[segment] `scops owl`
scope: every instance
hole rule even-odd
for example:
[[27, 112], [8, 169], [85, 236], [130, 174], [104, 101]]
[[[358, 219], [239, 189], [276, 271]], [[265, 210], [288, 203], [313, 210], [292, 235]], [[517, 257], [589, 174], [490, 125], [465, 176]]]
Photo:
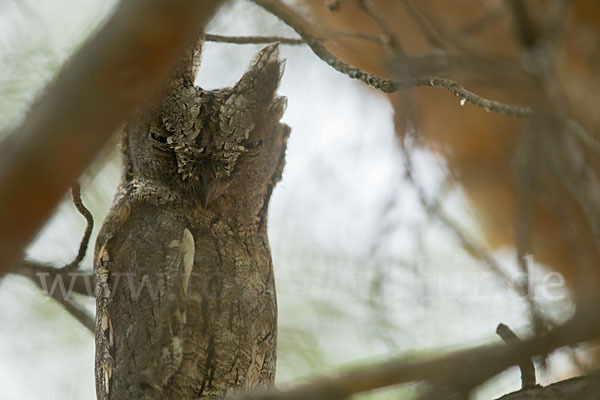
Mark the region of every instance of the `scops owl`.
[[231, 88], [207, 91], [193, 85], [193, 59], [175, 76], [159, 101], [139, 112], [126, 127], [122, 137], [123, 175], [117, 194], [97, 240], [94, 263], [97, 281], [96, 378], [99, 399], [180, 399], [219, 398], [231, 392], [271, 384], [274, 380], [277, 312], [272, 265], [266, 231], [267, 207], [270, 195], [281, 174], [289, 128], [279, 122], [286, 105], [285, 99], [275, 95], [283, 69], [276, 43], [264, 48], [257, 54], [240, 80]]

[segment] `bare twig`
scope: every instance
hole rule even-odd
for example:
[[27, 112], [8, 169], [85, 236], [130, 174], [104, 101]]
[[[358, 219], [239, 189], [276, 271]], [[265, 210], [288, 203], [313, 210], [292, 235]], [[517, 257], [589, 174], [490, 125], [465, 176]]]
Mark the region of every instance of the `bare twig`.
[[[242, 44], [267, 44], [277, 42], [284, 45], [303, 45], [307, 43], [303, 38], [292, 38], [277, 36], [256, 36], [252, 35], [244, 36], [233, 36], [213, 34], [205, 34], [205, 40], [217, 43]], [[357, 32], [333, 31], [330, 36], [337, 36], [357, 38], [363, 40], [379, 44], [383, 44], [384, 41], [380, 38], [368, 34]], [[327, 38], [322, 39], [327, 41]]]
[[23, 260], [18, 263], [12, 272], [28, 278], [39, 287], [42, 292], [56, 301], [63, 306], [65, 310], [85, 327], [93, 333], [95, 328], [95, 323], [92, 316], [86, 311], [75, 301], [71, 298], [73, 293], [89, 296], [94, 296], [94, 274], [90, 271], [74, 271], [63, 268], [59, 269], [48, 265], [29, 260]]
[[77, 182], [72, 185], [73, 203], [82, 216], [86, 219], [87, 224], [85, 232], [80, 244], [77, 256], [75, 258], [72, 262], [64, 267], [64, 269], [73, 270], [78, 268], [86, 253], [93, 228], [94, 223], [93, 216], [90, 211], [86, 208], [81, 199], [81, 189], [80, 184]]
[[[440, 204], [436, 201], [435, 203], [429, 206], [428, 210], [450, 230], [458, 239], [462, 247], [471, 255], [485, 264], [490, 271], [503, 281], [510, 282], [509, 277], [505, 274], [496, 260], [474, 240], [466, 234], [462, 228], [454, 221], [442, 211]], [[527, 294], [521, 286], [517, 286], [516, 291], [525, 297]]]
[[597, 136], [592, 134], [585, 129], [581, 124], [576, 121], [571, 119], [567, 121], [566, 127], [568, 131], [572, 133], [576, 136], [580, 138], [580, 140], [591, 147], [596, 151], [600, 151], [600, 140]]
[[[566, 156], [557, 147], [558, 144], [565, 146], [564, 142], [558, 140], [556, 137], [550, 136], [551, 140], [542, 141], [543, 146], [550, 169], [555, 175], [567, 191], [582, 209], [591, 228], [596, 242], [596, 246], [600, 249], [600, 208], [598, 205], [597, 187], [600, 180], [593, 170], [586, 168], [583, 172], [582, 169], [576, 167], [581, 161], [576, 159], [581, 156], [581, 149], [571, 140], [569, 144], [573, 151], [580, 154], [569, 154]], [[581, 275], [583, 276], [588, 275], [589, 283], [596, 274], [591, 271], [583, 271], [587, 273]]]
[[520, 269], [524, 280], [516, 284], [521, 286], [521, 291], [527, 294], [525, 297], [528, 306], [529, 316], [536, 333], [540, 333], [546, 324], [542, 315], [538, 308], [533, 296], [529, 292], [532, 278], [530, 272], [532, 267], [528, 256], [531, 252], [532, 216], [532, 195], [534, 184], [533, 166], [535, 153], [534, 150], [535, 140], [537, 136], [537, 130], [522, 132], [517, 150], [515, 167], [516, 171], [518, 184], [517, 193], [517, 215], [515, 227], [516, 255], [516, 264]]
[[535, 114], [534, 110], [528, 107], [512, 105], [484, 98], [466, 89], [459, 83], [450, 79], [445, 79], [433, 77], [421, 77], [392, 81], [390, 82], [392, 91], [416, 87], [434, 87], [446, 89], [455, 96], [462, 100], [484, 109], [489, 112], [494, 112], [500, 114], [522, 118], [530, 118]]
[[384, 17], [379, 11], [373, 4], [371, 0], [358, 0], [358, 4], [380, 28], [384, 34], [386, 47], [397, 56], [404, 54], [404, 52], [401, 44], [394, 33]]
[[85, 218], [87, 222], [86, 230], [80, 244], [78, 254], [72, 262], [60, 268], [53, 267], [48, 265], [30, 260], [21, 260], [15, 267], [12, 272], [28, 278], [38, 286], [43, 293], [58, 302], [70, 314], [93, 333], [95, 328], [94, 319], [78, 303], [71, 298], [73, 293], [89, 296], [94, 296], [94, 274], [90, 271], [77, 271], [86, 253], [93, 227], [93, 217], [90, 211], [86, 208], [81, 199], [81, 189], [79, 183], [73, 183], [72, 188], [73, 202], [78, 210]]
[[86, 311], [77, 303], [71, 300], [66, 299], [58, 295], [52, 295], [52, 298], [62, 305], [66, 311], [86, 328], [93, 334], [95, 333], [95, 324], [94, 317]]
[[424, 37], [429, 43], [433, 48], [440, 49], [446, 49], [447, 46], [443, 43], [443, 35], [440, 35], [439, 33], [429, 22], [418, 9], [415, 8], [410, 1], [402, 0], [398, 0], [396, 3], [400, 5], [412, 18], [419, 28]]
[[[534, 387], [537, 385], [536, 380], [536, 373], [534, 364], [530, 358], [526, 358], [519, 362], [519, 367], [521, 371], [522, 389], [525, 389]], [[514, 343], [518, 343], [521, 341], [517, 335], [505, 324], [499, 324], [497, 328], [496, 333], [502, 338], [505, 343], [509, 344]]]
[[417, 0], [396, 0], [396, 3], [405, 9], [407, 13], [411, 16], [413, 21], [417, 24], [432, 47], [459, 53], [471, 59], [480, 59], [483, 55], [482, 50], [488, 50], [477, 47], [463, 35], [459, 29], [448, 29], [442, 18], [438, 18], [434, 9], [425, 2]]
[[267, 44], [277, 42], [281, 44], [294, 45], [302, 45], [306, 43], [304, 39], [289, 38], [285, 37], [275, 36], [229, 36], [213, 34], [208, 34], [208, 32], [205, 36], [206, 41], [210, 41], [220, 43], [243, 44]]
[[473, 36], [478, 34], [491, 27], [498, 21], [503, 14], [503, 9], [500, 7], [494, 7], [489, 10], [485, 10], [482, 14], [463, 26], [459, 29], [459, 33], [469, 36]]
[[106, 142], [139, 103], [149, 97], [166, 79], [185, 48], [197, 37], [200, 28], [209, 20], [220, 0], [174, 0], [167, 2], [161, 0], [123, 1], [111, 18], [70, 60], [34, 105], [21, 126], [14, 130], [0, 148], [0, 275], [6, 273], [20, 257], [23, 249], [41, 227], [69, 187], [92, 161]]
[[515, 31], [522, 45], [527, 49], [531, 49], [535, 46], [539, 36], [533, 20], [530, 16], [525, 4], [520, 0], [504, 0], [513, 16]]
[[[49, 295], [51, 288], [64, 287], [67, 291], [66, 296], [68, 297], [72, 292], [86, 296], [94, 296], [95, 278], [94, 273], [90, 270], [73, 271], [62, 268], [58, 268], [42, 263], [31, 260], [22, 260], [16, 264], [12, 272], [19, 275], [29, 278], [45, 292]], [[50, 283], [50, 289], [47, 287]]]
[[[556, 40], [559, 29], [564, 17], [557, 15], [557, 11], [564, 10], [565, 2], [554, 2], [555, 6], [550, 9], [550, 24], [539, 32], [534, 28], [532, 19], [524, 5], [512, 0], [507, 0], [512, 9], [517, 28], [520, 33], [520, 39], [526, 51], [523, 59], [534, 86], [535, 101], [537, 112], [533, 120], [533, 130], [539, 136], [544, 135], [540, 141], [543, 159], [559, 182], [580, 206], [595, 236], [597, 249], [600, 249], [600, 210], [598, 203], [597, 187], [600, 179], [588, 162], [579, 142], [573, 139], [577, 137], [587, 143], [597, 144], [597, 139], [585, 131], [581, 125], [568, 118], [567, 100], [560, 84], [555, 67], [555, 60], [558, 55], [556, 49], [552, 44], [552, 39]], [[588, 276], [586, 286], [587, 291], [594, 286], [590, 284], [598, 275], [589, 269], [589, 264], [579, 262], [580, 276]], [[593, 293], [586, 293], [583, 297], [596, 295]], [[582, 297], [580, 292], [577, 297]]]
[[334, 31], [329, 34], [335, 37], [345, 37], [361, 39], [367, 41], [377, 44], [384, 44], [384, 40], [380, 37], [376, 37], [376, 36], [361, 32]]
[[[405, 143], [402, 143], [401, 149], [403, 157], [406, 178], [415, 190], [420, 203], [428, 214], [436, 218], [455, 235], [463, 249], [469, 254], [478, 260], [484, 263], [489, 270], [497, 277], [505, 282], [510, 282], [509, 278], [504, 272], [496, 260], [461, 228], [458, 224], [445, 214], [441, 205], [437, 199], [428, 200], [424, 190], [418, 183], [414, 176], [414, 168], [410, 151], [407, 148]], [[519, 284], [514, 289], [522, 296], [527, 296], [526, 292]]]

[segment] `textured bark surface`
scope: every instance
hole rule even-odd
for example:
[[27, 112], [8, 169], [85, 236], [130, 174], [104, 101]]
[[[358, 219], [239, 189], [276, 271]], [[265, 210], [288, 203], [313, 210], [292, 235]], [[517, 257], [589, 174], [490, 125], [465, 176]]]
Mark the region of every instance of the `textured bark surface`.
[[523, 390], [506, 395], [496, 400], [587, 400], [598, 400], [600, 391], [600, 375], [595, 374], [588, 376], [578, 377], [566, 380], [544, 387], [538, 386], [534, 388]]
[[180, 399], [217, 398], [237, 390], [248, 390], [273, 383], [275, 373], [277, 309], [272, 265], [266, 230], [267, 210], [270, 195], [281, 174], [289, 128], [279, 122], [285, 108], [285, 99], [275, 95], [282, 71], [277, 45], [270, 45], [259, 52], [240, 81], [232, 88], [208, 91], [193, 86], [194, 58], [190, 57], [182, 63], [168, 90], [153, 108], [142, 111], [126, 128], [122, 139], [123, 177], [115, 199], [97, 240], [94, 263], [97, 283], [96, 350], [96, 387], [98, 399]]

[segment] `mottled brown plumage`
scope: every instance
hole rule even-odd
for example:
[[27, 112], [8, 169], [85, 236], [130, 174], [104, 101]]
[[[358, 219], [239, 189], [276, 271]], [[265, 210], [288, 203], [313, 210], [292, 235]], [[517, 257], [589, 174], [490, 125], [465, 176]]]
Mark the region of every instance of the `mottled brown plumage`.
[[250, 389], [273, 383], [276, 357], [276, 302], [272, 266], [266, 231], [267, 206], [272, 189], [280, 177], [289, 128], [279, 123], [286, 100], [275, 95], [282, 70], [276, 43], [260, 51], [238, 83], [233, 87], [208, 92], [193, 86], [190, 74], [181, 73], [175, 77], [157, 105], [141, 112], [127, 126], [122, 138], [123, 177], [112, 207], [97, 240], [95, 262], [97, 281], [96, 378], [98, 399], [188, 399], [220, 397], [237, 389]]

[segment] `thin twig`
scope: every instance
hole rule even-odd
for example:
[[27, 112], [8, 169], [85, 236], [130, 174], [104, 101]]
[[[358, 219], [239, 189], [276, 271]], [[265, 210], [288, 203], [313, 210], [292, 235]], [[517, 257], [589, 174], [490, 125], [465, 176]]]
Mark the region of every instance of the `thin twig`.
[[78, 210], [86, 219], [87, 225], [84, 235], [80, 243], [78, 254], [72, 262], [61, 268], [57, 268], [30, 260], [22, 260], [14, 267], [13, 272], [26, 277], [32, 281], [46, 294], [63, 306], [65, 310], [85, 327], [93, 333], [95, 328], [95, 323], [93, 319], [78, 303], [71, 299], [71, 294], [76, 293], [88, 296], [94, 296], [94, 274], [90, 272], [76, 272], [85, 256], [93, 228], [93, 217], [90, 211], [86, 208], [81, 199], [81, 187], [77, 182], [72, 185], [73, 202]]
[[[566, 160], [559, 150], [558, 144], [564, 146], [564, 142], [559, 142], [554, 136], [549, 136], [550, 140], [542, 141], [543, 147], [551, 170], [572, 197], [579, 205], [591, 227], [596, 243], [597, 248], [600, 249], [600, 210], [597, 204], [596, 198], [597, 188], [597, 179], [592, 179], [592, 175], [593, 171], [573, 171], [574, 167], [578, 163], [572, 159]], [[590, 274], [590, 278], [595, 275]]]
[[389, 49], [396, 56], [404, 55], [403, 47], [385, 18], [373, 4], [371, 0], [358, 0], [357, 4], [362, 8], [365, 12], [380, 28], [385, 36], [386, 49]]
[[380, 37], [361, 32], [334, 31], [329, 33], [331, 36], [344, 37], [355, 38], [371, 42], [377, 44], [384, 44], [384, 40]]
[[395, 2], [400, 5], [405, 11], [409, 15], [410, 15], [419, 28], [423, 36], [434, 49], [446, 49], [447, 47], [443, 42], [443, 35], [440, 35], [434, 27], [432, 27], [428, 20], [424, 17], [422, 13], [411, 4], [411, 2], [404, 0], [400, 0]]
[[[528, 63], [528, 70], [534, 85], [538, 112], [534, 117], [535, 129], [544, 134], [544, 140], [540, 140], [541, 144], [542, 155], [557, 179], [579, 205], [589, 224], [596, 240], [596, 250], [600, 248], [600, 211], [597, 190], [599, 179], [594, 169], [589, 167], [589, 163], [585, 162], [585, 154], [575, 137], [588, 142], [595, 142], [594, 137], [588, 133], [582, 134], [585, 130], [575, 121], [568, 118], [568, 109], [567, 102], [563, 89], [560, 85], [554, 65], [558, 56], [556, 48], [550, 45], [551, 41], [541, 36], [535, 39], [536, 49], [527, 48], [528, 52], [524, 58]], [[597, 274], [592, 271], [579, 271], [582, 277], [588, 275], [588, 281], [592, 281]], [[555, 16], [556, 20], [552, 25], [560, 25], [561, 17]], [[556, 34], [546, 30], [545, 33], [556, 38]], [[517, 20], [524, 17], [514, 16]], [[559, 3], [558, 9], [564, 9]], [[594, 293], [585, 294], [593, 297]], [[579, 266], [587, 266], [587, 263]]]
[[534, 21], [530, 16], [526, 6], [522, 0], [504, 0], [513, 16], [515, 31], [522, 45], [527, 49], [532, 49], [538, 40], [539, 36]]
[[529, 291], [531, 285], [532, 277], [530, 273], [532, 266], [528, 257], [531, 252], [532, 218], [532, 208], [534, 180], [533, 169], [535, 153], [534, 148], [536, 137], [540, 134], [534, 125], [532, 132], [525, 132], [521, 135], [517, 150], [515, 170], [516, 168], [518, 186], [517, 189], [517, 214], [515, 227], [516, 249], [516, 264], [519, 267], [524, 278], [523, 282], [517, 282], [521, 287], [521, 291], [526, 294], [525, 299], [528, 306], [529, 316], [536, 333], [540, 333], [546, 327], [546, 322], [535, 301], [534, 297]]
[[91, 332], [94, 333], [95, 327], [95, 323], [93, 317], [79, 304], [71, 298], [73, 293], [89, 296], [94, 296], [94, 275], [92, 272], [76, 271], [71, 271], [64, 268], [57, 268], [30, 260], [22, 260], [13, 268], [12, 272], [30, 279], [43, 293], [59, 303], [65, 310]]
[[278, 42], [281, 44], [292, 45], [301, 45], [306, 44], [306, 40], [302, 39], [290, 38], [278, 36], [229, 36], [214, 34], [207, 34], [205, 36], [206, 41], [221, 43], [240, 44], [268, 44]]
[[[532, 358], [526, 358], [519, 362], [519, 367], [521, 371], [522, 389], [526, 389], [531, 388], [537, 386], [536, 379], [536, 373], [535, 366], [531, 359]], [[502, 339], [506, 344], [517, 343], [521, 342], [520, 338], [506, 325], [502, 323], [498, 325], [496, 332]]]
[[60, 296], [54, 296], [53, 294], [52, 298], [62, 305], [66, 311], [86, 328], [93, 334], [95, 333], [95, 324], [94, 317], [91, 315], [77, 303], [71, 300], [67, 300]]
[[567, 121], [566, 129], [576, 136], [580, 138], [580, 140], [591, 147], [596, 151], [600, 151], [600, 139], [595, 135], [593, 135], [589, 132], [578, 122], [572, 119]]
[[[414, 176], [414, 168], [411, 155], [404, 142], [401, 147], [406, 177], [415, 190], [419, 201], [428, 214], [436, 218], [447, 228], [454, 234], [465, 251], [478, 260], [484, 263], [493, 274], [503, 281], [509, 283], [510, 279], [505, 273], [495, 259], [473, 239], [469, 237], [459, 225], [444, 213], [442, 206], [437, 199], [428, 201], [424, 190], [417, 182]], [[522, 296], [528, 295], [519, 284], [514, 289]]]
[[[13, 270], [14, 273], [27, 277], [32, 281], [47, 295], [56, 301], [72, 316], [91, 332], [94, 333], [95, 325], [93, 317], [76, 302], [71, 299], [71, 293], [76, 293], [88, 296], [94, 296], [94, 274], [90, 272], [75, 272], [79, 267], [81, 262], [85, 256], [93, 228], [93, 216], [83, 203], [81, 199], [81, 187], [76, 181], [72, 186], [73, 203], [79, 212], [86, 220], [87, 226], [79, 247], [78, 253], [74, 260], [61, 268], [57, 268], [30, 260], [23, 260], [18, 263]], [[46, 277], [50, 282], [50, 290]]]
[[[78, 254], [72, 262], [61, 268], [57, 268], [29, 260], [23, 260], [16, 265], [13, 272], [26, 277], [32, 281], [46, 294], [63, 306], [65, 310], [85, 327], [93, 333], [95, 328], [94, 319], [76, 302], [71, 299], [71, 293], [76, 293], [88, 296], [94, 296], [94, 274], [90, 272], [76, 272], [85, 256], [93, 228], [93, 217], [90, 211], [86, 208], [81, 199], [81, 187], [77, 182], [72, 185], [73, 202], [78, 210], [85, 218], [87, 222], [86, 230], [80, 244]], [[48, 284], [50, 280], [50, 290]]]
[[[435, 12], [426, 4], [427, 2], [411, 0], [396, 0], [396, 3], [406, 10], [413, 20], [422, 30], [433, 48], [439, 48], [450, 51], [457, 52], [471, 59], [478, 59], [482, 57], [482, 50], [488, 50], [476, 47], [460, 32], [460, 30], [451, 30], [446, 27], [443, 20], [437, 17]], [[425, 29], [429, 32], [425, 34]]]
[[[306, 41], [301, 38], [292, 38], [277, 36], [256, 36], [252, 35], [244, 36], [235, 36], [212, 34], [205, 34], [205, 40], [217, 43], [240, 44], [267, 44], [277, 42], [284, 45], [305, 45]], [[330, 33], [331, 36], [350, 37], [372, 42], [378, 44], [383, 44], [384, 41], [380, 38], [365, 33], [357, 32], [335, 31]], [[322, 40], [328, 40], [326, 37]]]
[[86, 296], [94, 296], [95, 278], [94, 274], [91, 270], [70, 271], [63, 268], [57, 268], [46, 264], [31, 260], [20, 260], [14, 267], [12, 272], [30, 279], [44, 291], [46, 291], [48, 284], [44, 290], [44, 282], [51, 282], [50, 287], [56, 282], [61, 281], [69, 291]]
[[490, 28], [498, 21], [503, 14], [503, 9], [500, 7], [495, 7], [489, 10], [485, 10], [482, 15], [478, 16], [474, 20], [469, 22], [463, 26], [459, 28], [459, 33], [469, 36], [473, 36], [479, 34], [485, 30]]
[[[460, 99], [484, 109], [489, 112], [494, 112], [500, 114], [522, 118], [531, 118], [536, 112], [529, 107], [512, 105], [484, 98], [466, 89], [459, 83], [453, 80], [433, 77], [421, 77], [398, 80], [388, 82], [391, 87], [391, 91], [395, 91], [403, 89], [418, 87], [433, 87], [442, 88], [447, 90]], [[387, 87], [387, 84], [383, 86]]]
[[74, 260], [63, 268], [69, 270], [74, 270], [78, 268], [86, 253], [88, 247], [94, 224], [93, 215], [84, 205], [81, 198], [81, 188], [79, 183], [75, 182], [72, 186], [73, 203], [81, 215], [86, 219], [87, 225], [79, 247], [78, 253]]

